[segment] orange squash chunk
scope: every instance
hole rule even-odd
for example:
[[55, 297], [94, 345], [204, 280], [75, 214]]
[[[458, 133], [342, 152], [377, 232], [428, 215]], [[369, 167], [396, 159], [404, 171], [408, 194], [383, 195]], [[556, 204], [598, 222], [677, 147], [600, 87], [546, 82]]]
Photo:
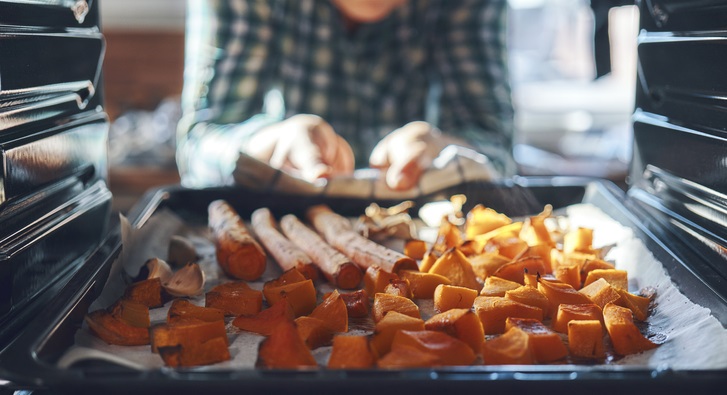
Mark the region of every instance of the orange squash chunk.
[[593, 251], [592, 241], [593, 243], [593, 229], [589, 228], [579, 227], [569, 232], [564, 235], [563, 242], [563, 251], [567, 253], [575, 252], [590, 253]]
[[268, 281], [264, 284], [264, 289], [266, 286], [275, 287], [300, 282], [307, 280], [304, 274], [294, 267], [284, 272], [278, 277], [275, 279]]
[[485, 365], [499, 365], [514, 364], [529, 365], [534, 363], [534, 359], [529, 344], [530, 337], [521, 328], [513, 327], [501, 335], [485, 342], [482, 349], [483, 360]]
[[171, 367], [187, 367], [205, 365], [226, 361], [231, 359], [226, 338], [216, 337], [205, 342], [183, 345], [160, 347], [158, 351], [165, 364]]
[[346, 304], [337, 290], [335, 290], [324, 298], [321, 304], [320, 304], [311, 312], [310, 316], [324, 321], [333, 332], [348, 332], [348, 312]]
[[106, 310], [98, 310], [85, 315], [85, 321], [92, 333], [109, 344], [129, 346], [149, 344], [150, 340], [148, 328], [138, 327], [130, 325], [123, 320], [115, 317]]
[[556, 281], [545, 280], [541, 277], [538, 282], [538, 290], [545, 295], [549, 302], [550, 307], [549, 308], [551, 315], [557, 313], [559, 304], [590, 304], [592, 303], [588, 297], [580, 293], [574, 288], [568, 284]]
[[428, 249], [428, 245], [425, 241], [417, 239], [407, 239], [404, 244], [403, 253], [413, 259], [418, 260], [422, 260], [424, 257]]
[[618, 291], [613, 287], [603, 278], [599, 278], [599, 279], [582, 288], [579, 292], [588, 297], [592, 302], [602, 308], [608, 303], [616, 302], [621, 297]]
[[594, 269], [589, 272], [584, 282], [584, 287], [602, 278], [615, 288], [618, 289], [628, 290], [628, 274], [626, 270], [608, 269]]
[[[519, 221], [494, 229], [486, 233], [479, 235], [475, 235], [473, 238], [475, 242], [479, 245], [479, 251], [483, 251], [487, 246], [491, 251], [496, 250], [501, 241], [506, 240], [511, 240], [511, 242], [518, 242], [520, 245], [523, 240], [519, 240], [519, 234], [523, 226], [523, 222]], [[493, 240], [497, 240], [492, 243], [489, 242]]]
[[142, 304], [150, 308], [161, 307], [164, 303], [162, 289], [161, 279], [157, 277], [140, 281], [131, 284], [126, 288], [123, 299]]
[[411, 299], [391, 294], [382, 293], [378, 293], [374, 296], [374, 300], [372, 308], [372, 315], [375, 322], [379, 322], [389, 311], [395, 311], [416, 318], [421, 318], [419, 308]]
[[543, 312], [544, 317], [549, 316], [549, 301], [536, 287], [523, 285], [513, 290], [509, 290], [505, 292], [505, 298], [511, 300], [535, 307], [540, 308]]
[[582, 264], [581, 269], [581, 278], [586, 279], [589, 272], [593, 270], [600, 269], [615, 269], [615, 264], [596, 258], [586, 259], [584, 263]]
[[513, 281], [503, 279], [499, 277], [495, 276], [491, 276], [486, 279], [483, 287], [479, 295], [482, 296], [495, 296], [504, 297], [506, 292], [506, 291], [513, 290], [518, 288], [522, 285]]
[[620, 355], [627, 355], [649, 350], [657, 347], [657, 345], [642, 335], [638, 328], [633, 321], [633, 315], [630, 309], [610, 303], [604, 307], [603, 312], [605, 325], [615, 352]]
[[512, 219], [507, 216], [481, 204], [477, 204], [467, 213], [464, 226], [466, 239], [474, 239], [475, 236], [482, 235], [512, 223]]
[[430, 248], [425, 254], [422, 259], [419, 263], [419, 271], [424, 272], [428, 272], [439, 257], [442, 255], [443, 251], [439, 251], [434, 249], [435, 248]]
[[392, 342], [395, 334], [401, 330], [424, 330], [424, 321], [420, 318], [414, 317], [400, 313], [396, 311], [389, 311], [382, 319], [376, 323], [373, 335], [371, 339], [371, 348], [375, 353], [379, 357], [383, 356], [390, 351]]
[[482, 323], [486, 335], [503, 333], [505, 329], [505, 322], [508, 317], [528, 318], [532, 318], [543, 321], [543, 313], [542, 309], [501, 297], [486, 297], [480, 296], [475, 299], [474, 306], [475, 311]]
[[438, 274], [443, 276], [449, 279], [452, 285], [455, 285], [470, 288], [479, 291], [481, 287], [468, 259], [459, 249], [455, 247], [448, 250], [437, 260], [429, 271], [429, 273]]
[[438, 357], [432, 353], [410, 346], [400, 345], [395, 349], [378, 359], [377, 365], [379, 368], [390, 369], [419, 368], [431, 367], [437, 365]]
[[205, 296], [205, 307], [210, 307], [222, 310], [226, 316], [254, 315], [260, 312], [262, 308], [262, 301], [263, 297], [262, 292], [251, 288], [245, 282], [231, 282], [214, 286]]
[[398, 346], [409, 346], [434, 355], [437, 357], [436, 365], [450, 366], [463, 365], [469, 365], [473, 363], [477, 357], [469, 345], [458, 339], [441, 332], [428, 330], [416, 331], [411, 331], [403, 330], [397, 332], [394, 336], [391, 348], [391, 353], [396, 352]]
[[409, 281], [411, 291], [414, 299], [432, 299], [434, 295], [434, 291], [439, 284], [444, 284], [451, 285], [451, 280], [439, 274], [424, 272], [409, 270], [402, 270], [398, 272], [400, 277]]
[[597, 320], [603, 324], [603, 315], [602, 310], [598, 305], [591, 303], [586, 304], [563, 304], [559, 305], [557, 312], [552, 324], [554, 330], [561, 333], [567, 333], [567, 326], [570, 321], [575, 320]]
[[538, 273], [545, 274], [545, 265], [542, 258], [535, 256], [530, 256], [510, 262], [502, 266], [496, 271], [492, 275], [521, 284], [524, 284], [524, 277], [525, 273]]
[[369, 345], [369, 338], [366, 336], [339, 336], [333, 337], [333, 345], [327, 366], [332, 369], [364, 369], [376, 366], [376, 358]]
[[265, 298], [270, 306], [285, 298], [291, 306], [294, 312], [296, 317], [304, 315], [310, 314], [316, 306], [317, 300], [317, 295], [315, 287], [312, 280], [308, 279], [303, 279], [305, 280], [281, 285], [272, 285], [265, 284], [262, 291]]
[[559, 335], [548, 328], [540, 321], [533, 319], [529, 319], [508, 317], [506, 321], [506, 333], [510, 328], [516, 327], [524, 331], [529, 337], [529, 344], [533, 358], [538, 363], [547, 363], [557, 361], [565, 358], [568, 354], [568, 350], [566, 346]]
[[633, 294], [623, 289], [616, 289], [620, 296], [620, 297], [615, 303], [620, 306], [628, 308], [631, 310], [635, 318], [640, 321], [645, 321], [649, 314], [649, 307], [651, 302], [650, 298], [645, 297]]
[[573, 320], [568, 322], [567, 328], [569, 349], [572, 356], [591, 359], [601, 359], [605, 357], [604, 334], [604, 328], [600, 321], [596, 320]]
[[545, 272], [539, 274], [549, 274], [553, 272], [553, 266], [552, 259], [554, 247], [550, 245], [544, 244], [530, 245], [525, 252], [519, 258], [534, 257], [538, 257], [542, 259], [545, 268]]
[[223, 338], [227, 345], [227, 334], [224, 321], [220, 321], [222, 320], [207, 322], [196, 320], [192, 321], [187, 321], [170, 324], [162, 324], [153, 326], [150, 330], [152, 352], [158, 352], [159, 348], [180, 346], [183, 348], [196, 344], [201, 344], [218, 337]]
[[528, 248], [527, 242], [516, 236], [508, 235], [499, 235], [492, 238], [484, 245], [483, 252], [487, 253], [491, 252], [495, 252], [512, 260], [513, 260], [522, 255]]
[[380, 292], [384, 292], [385, 288], [390, 282], [390, 280], [399, 278], [398, 274], [386, 272], [375, 265], [372, 265], [367, 268], [364, 274], [364, 289], [368, 295], [374, 295]]
[[480, 353], [482, 345], [485, 341], [484, 331], [480, 319], [474, 312], [469, 309], [450, 309], [445, 312], [437, 314], [433, 316], [425, 322], [424, 328], [428, 330], [439, 331], [445, 333], [462, 341], [469, 345], [476, 354]]
[[317, 364], [310, 350], [303, 340], [300, 336], [298, 331], [292, 321], [282, 321], [271, 332], [260, 344], [258, 350], [258, 358], [256, 364], [257, 367], [267, 368], [290, 369], [305, 367], [315, 367]]
[[369, 297], [365, 290], [361, 289], [353, 292], [340, 293], [340, 296], [343, 300], [347, 309], [347, 313], [350, 318], [361, 318], [369, 316]]
[[412, 293], [409, 281], [406, 279], [392, 279], [388, 285], [384, 289], [383, 293], [391, 294], [400, 296], [405, 297], [410, 299], [413, 298], [413, 293]]
[[570, 285], [576, 289], [580, 289], [582, 284], [581, 275], [581, 270], [579, 265], [571, 264], [562, 264], [557, 266], [553, 272], [555, 278], [559, 281]]
[[295, 316], [293, 309], [286, 299], [281, 299], [268, 308], [261, 311], [257, 314], [253, 316], [246, 316], [242, 315], [237, 317], [232, 321], [232, 325], [240, 329], [251, 332], [257, 333], [261, 335], [269, 335], [279, 322], [284, 321], [293, 321]]
[[195, 305], [185, 299], [175, 299], [169, 308], [167, 315], [167, 323], [173, 323], [180, 320], [191, 318], [209, 322], [211, 321], [224, 320], [224, 312], [219, 309], [208, 307], [203, 307]]
[[520, 233], [520, 237], [527, 242], [528, 245], [538, 245], [543, 244], [555, 246], [555, 243], [552, 239], [550, 233], [545, 224], [545, 220], [551, 216], [552, 206], [548, 205], [544, 209], [540, 214], [530, 217], [526, 220]]
[[440, 284], [435, 288], [434, 299], [434, 309], [441, 312], [456, 308], [461, 308], [470, 309], [475, 299], [478, 295], [477, 291], [470, 288], [456, 286], [452, 285]]
[[497, 251], [493, 252], [489, 252], [469, 257], [469, 260], [474, 272], [478, 279], [485, 280], [500, 267], [511, 261], [511, 258], [500, 255]]
[[128, 300], [120, 299], [112, 306], [110, 308], [111, 315], [123, 321], [127, 324], [135, 327], [144, 328], [149, 328], [150, 324], [150, 320], [149, 309], [146, 305]]
[[306, 316], [302, 316], [295, 319], [296, 328], [307, 346], [312, 350], [327, 344], [333, 339], [334, 333], [325, 322], [317, 318]]

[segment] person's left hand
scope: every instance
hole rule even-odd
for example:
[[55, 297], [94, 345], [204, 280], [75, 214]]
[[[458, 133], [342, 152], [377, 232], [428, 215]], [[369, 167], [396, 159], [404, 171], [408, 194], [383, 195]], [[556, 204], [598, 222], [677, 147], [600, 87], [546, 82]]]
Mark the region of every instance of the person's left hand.
[[385, 177], [386, 183], [392, 190], [406, 190], [412, 188], [418, 181], [422, 173], [431, 166], [433, 161], [447, 145], [458, 143], [452, 138], [444, 135], [435, 127], [426, 122], [417, 121], [409, 123], [385, 136], [374, 148], [369, 159], [371, 167], [385, 170]]

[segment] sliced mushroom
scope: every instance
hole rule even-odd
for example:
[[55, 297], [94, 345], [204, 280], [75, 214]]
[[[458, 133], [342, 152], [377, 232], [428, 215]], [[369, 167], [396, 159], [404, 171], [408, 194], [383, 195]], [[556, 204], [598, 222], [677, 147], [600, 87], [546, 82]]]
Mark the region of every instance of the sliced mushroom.
[[188, 263], [182, 268], [175, 272], [167, 282], [163, 283], [165, 289], [170, 295], [180, 297], [200, 295], [203, 292], [205, 280], [205, 275], [197, 263], [191, 262]]
[[195, 262], [198, 258], [197, 252], [194, 246], [190, 240], [182, 236], [176, 235], [171, 236], [168, 248], [168, 254], [167, 259], [170, 264], [174, 266], [179, 267], [191, 262]]
[[161, 282], [163, 283], [169, 280], [172, 276], [172, 270], [168, 264], [164, 260], [157, 258], [152, 258], [146, 261], [144, 268], [147, 273], [145, 279], [160, 278]]

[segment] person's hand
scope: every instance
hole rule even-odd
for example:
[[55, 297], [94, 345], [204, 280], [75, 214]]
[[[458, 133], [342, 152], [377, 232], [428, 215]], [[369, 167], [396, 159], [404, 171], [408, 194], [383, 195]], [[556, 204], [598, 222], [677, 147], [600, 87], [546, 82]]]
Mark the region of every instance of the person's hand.
[[386, 136], [376, 145], [369, 158], [370, 166], [384, 170], [386, 183], [392, 190], [406, 190], [412, 188], [418, 181], [422, 173], [431, 165], [433, 161], [445, 146], [459, 142], [442, 134], [438, 129], [426, 122], [418, 121], [409, 123]]
[[333, 130], [330, 124], [318, 116], [306, 114], [299, 114], [260, 130], [250, 141], [246, 148], [246, 153], [257, 159], [267, 163], [274, 167], [287, 171], [308, 181], [313, 181], [319, 178], [328, 178], [335, 175], [349, 175], [353, 173], [354, 167], [354, 154], [349, 144]]

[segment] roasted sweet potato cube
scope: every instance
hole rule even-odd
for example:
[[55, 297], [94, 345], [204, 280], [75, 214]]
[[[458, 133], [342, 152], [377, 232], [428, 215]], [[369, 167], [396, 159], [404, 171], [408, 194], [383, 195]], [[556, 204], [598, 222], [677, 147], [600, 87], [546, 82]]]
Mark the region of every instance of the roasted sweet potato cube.
[[551, 316], [557, 313], [559, 304], [590, 304], [592, 303], [588, 297], [580, 293], [574, 288], [568, 284], [556, 281], [547, 280], [541, 277], [538, 282], [538, 290], [545, 295], [549, 302], [549, 311]]
[[307, 346], [312, 350], [327, 344], [333, 339], [334, 333], [331, 329], [323, 320], [308, 316], [302, 316], [295, 319], [296, 328]]
[[495, 230], [512, 223], [512, 219], [506, 215], [481, 204], [477, 204], [467, 213], [464, 226], [466, 239], [474, 239], [475, 236], [482, 235]]
[[580, 266], [573, 264], [559, 264], [553, 271], [554, 277], [559, 281], [570, 285], [576, 289], [580, 289], [582, 283]]
[[164, 299], [163, 290], [160, 277], [139, 281], [131, 284], [126, 288], [123, 299], [142, 304], [150, 308], [154, 308], [162, 306], [164, 303]]
[[604, 308], [603, 311], [605, 325], [615, 352], [620, 355], [627, 355], [646, 351], [657, 347], [658, 346], [643, 335], [633, 321], [633, 314], [630, 309], [619, 306], [609, 302]]
[[597, 320], [603, 324], [603, 315], [602, 310], [598, 305], [591, 303], [586, 304], [560, 304], [552, 324], [554, 330], [561, 333], [567, 333], [567, 326], [570, 321], [575, 320]]
[[469, 257], [470, 263], [477, 278], [483, 281], [487, 278], [499, 268], [512, 260], [511, 258], [500, 255], [496, 250], [495, 252], [487, 252]]
[[289, 369], [305, 367], [315, 367], [317, 364], [310, 350], [301, 337], [293, 322], [289, 321], [284, 321], [279, 323], [263, 341], [259, 344], [256, 366], [263, 368], [270, 368]]
[[458, 248], [454, 247], [446, 251], [434, 264], [429, 271], [430, 274], [438, 274], [450, 279], [451, 285], [455, 285], [470, 288], [478, 291], [482, 288], [468, 259]]
[[400, 296], [405, 297], [410, 299], [413, 298], [413, 294], [411, 290], [410, 284], [408, 280], [399, 278], [401, 279], [392, 279], [389, 284], [385, 288], [383, 293], [391, 294]]
[[569, 349], [572, 356], [591, 359], [601, 359], [605, 357], [604, 334], [604, 329], [602, 323], [597, 320], [572, 320], [568, 322], [567, 328]]
[[160, 347], [158, 351], [165, 364], [171, 367], [186, 367], [208, 365], [229, 360], [231, 359], [226, 338], [220, 337], [216, 337], [201, 343], [196, 343], [181, 345]]
[[403, 253], [413, 259], [422, 260], [428, 249], [428, 245], [425, 241], [417, 239], [409, 239], [405, 241], [404, 246]]
[[603, 278], [599, 278], [599, 279], [582, 288], [582, 289], [578, 291], [586, 296], [595, 304], [603, 308], [608, 303], [616, 302], [621, 297], [617, 289], [613, 287]]
[[227, 343], [227, 334], [224, 321], [219, 320], [207, 322], [195, 320], [193, 321], [187, 321], [170, 324], [161, 324], [150, 327], [152, 352], [156, 352], [163, 347], [171, 347], [180, 346], [184, 347], [195, 344], [201, 344], [220, 336]]
[[534, 363], [534, 359], [529, 344], [529, 336], [521, 328], [513, 327], [503, 334], [485, 342], [482, 349], [483, 360], [485, 365], [503, 365], [510, 364], [529, 365]]
[[475, 299], [478, 295], [477, 291], [470, 288], [456, 286], [452, 285], [440, 284], [435, 288], [434, 299], [434, 309], [441, 312], [456, 308], [461, 308], [470, 309]]
[[516, 327], [524, 331], [529, 337], [529, 344], [533, 358], [538, 363], [548, 363], [564, 359], [568, 354], [568, 349], [561, 339], [560, 335], [546, 327], [541, 321], [533, 319], [529, 319], [508, 317], [506, 321], [506, 333], [511, 327]]
[[521, 284], [524, 284], [524, 277], [525, 273], [539, 273], [544, 274], [546, 273], [545, 264], [542, 258], [535, 256], [531, 256], [522, 258], [508, 263], [502, 266], [492, 274], [492, 275]]
[[390, 283], [390, 280], [399, 278], [398, 274], [387, 272], [375, 265], [372, 265], [367, 268], [364, 274], [364, 289], [369, 296], [374, 295], [379, 292], [384, 292], [385, 287]]
[[409, 281], [412, 294], [414, 299], [433, 299], [434, 291], [439, 284], [446, 284], [450, 285], [451, 281], [447, 278], [439, 274], [408, 270], [402, 270], [398, 272], [400, 277]]
[[360, 318], [367, 317], [370, 311], [369, 306], [369, 297], [365, 290], [361, 289], [356, 291], [345, 293], [339, 293], [346, 306], [348, 315], [351, 318]]
[[278, 277], [272, 280], [266, 282], [263, 286], [263, 288], [268, 287], [277, 287], [293, 283], [300, 282], [307, 280], [304, 274], [294, 267], [284, 272]]
[[143, 345], [149, 344], [150, 341], [148, 328], [138, 327], [130, 325], [123, 320], [115, 317], [106, 310], [98, 310], [85, 315], [85, 322], [92, 333], [109, 344], [126, 346]]
[[337, 290], [335, 290], [330, 294], [311, 312], [310, 316], [316, 318], [320, 319], [325, 322], [332, 331], [337, 332], [348, 332], [348, 312], [346, 304]]
[[499, 334], [504, 332], [505, 328], [505, 322], [508, 317], [528, 318], [532, 318], [543, 321], [543, 312], [540, 308], [531, 306], [502, 297], [486, 297], [480, 296], [475, 299], [474, 306], [475, 311], [482, 323], [485, 334]]
[[185, 299], [175, 299], [170, 306], [167, 315], [167, 322], [172, 323], [179, 320], [191, 318], [209, 322], [211, 321], [224, 320], [224, 311], [216, 308], [198, 306]]
[[396, 311], [389, 311], [382, 319], [376, 323], [373, 335], [370, 342], [371, 348], [378, 357], [382, 357], [390, 351], [393, 339], [396, 332], [402, 330], [424, 330], [424, 321], [420, 318], [414, 317], [400, 313]]
[[620, 306], [628, 308], [632, 311], [634, 318], [640, 321], [645, 321], [648, 317], [651, 300], [650, 298], [633, 294], [623, 289], [616, 289], [620, 296], [620, 297], [615, 303]]
[[610, 284], [613, 288], [619, 289], [628, 290], [628, 274], [626, 270], [608, 269], [594, 269], [589, 272], [584, 282], [584, 287], [602, 278]]
[[509, 290], [505, 292], [505, 298], [531, 306], [540, 308], [543, 312], [544, 317], [549, 316], [549, 300], [535, 287], [523, 285], [513, 290]]
[[150, 320], [149, 309], [146, 305], [128, 300], [120, 299], [112, 306], [110, 308], [111, 315], [119, 319], [132, 326], [142, 328], [149, 328], [150, 324]]
[[263, 297], [262, 292], [251, 288], [245, 282], [231, 282], [215, 286], [210, 291], [206, 293], [205, 302], [205, 307], [210, 307], [222, 310], [226, 316], [255, 315], [260, 312], [262, 308], [262, 301]]
[[400, 345], [395, 349], [378, 359], [377, 364], [378, 368], [391, 369], [418, 368], [432, 367], [438, 365], [438, 357], [432, 353], [410, 346]]
[[417, 318], [421, 318], [420, 312], [418, 306], [410, 299], [392, 294], [378, 293], [374, 296], [374, 300], [372, 308], [372, 315], [375, 322], [379, 322], [389, 311], [396, 311], [409, 316]]
[[260, 311], [259, 313], [253, 316], [246, 316], [242, 315], [237, 317], [232, 321], [232, 325], [243, 330], [256, 333], [263, 335], [269, 335], [276, 326], [282, 321], [293, 321], [295, 317], [293, 309], [286, 299], [281, 299], [268, 308]]
[[341, 335], [333, 337], [333, 347], [327, 365], [328, 368], [335, 369], [364, 369], [376, 366], [376, 358], [374, 353], [370, 348], [368, 336], [342, 336]]
[[486, 279], [483, 287], [479, 295], [482, 296], [495, 296], [504, 297], [506, 292], [507, 291], [517, 289], [522, 285], [513, 281], [503, 279], [499, 277], [495, 276], [491, 276]]
[[451, 309], [433, 316], [425, 322], [424, 327], [428, 330], [438, 331], [443, 332], [460, 340], [469, 345], [475, 354], [479, 354], [485, 339], [484, 331], [479, 318], [472, 310], [468, 309]]
[[263, 294], [269, 305], [273, 305], [282, 299], [286, 299], [291, 306], [294, 312], [296, 317], [310, 314], [316, 306], [317, 300], [317, 295], [315, 287], [312, 280], [308, 279], [280, 285], [266, 284], [263, 288]]
[[395, 333], [390, 353], [397, 352], [398, 347], [405, 346], [412, 347], [432, 354], [437, 357], [436, 365], [448, 366], [469, 365], [476, 361], [477, 356], [467, 343], [448, 335], [442, 332], [429, 330], [415, 331], [402, 330]]

